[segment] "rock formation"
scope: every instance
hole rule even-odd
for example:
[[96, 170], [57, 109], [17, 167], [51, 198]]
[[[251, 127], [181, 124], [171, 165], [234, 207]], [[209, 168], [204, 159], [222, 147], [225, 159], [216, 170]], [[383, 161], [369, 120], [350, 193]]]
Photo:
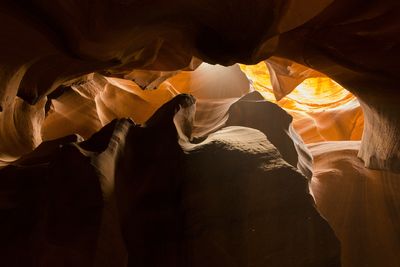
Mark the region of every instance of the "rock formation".
[[[178, 95], [159, 109], [144, 125], [140, 126], [127, 119], [114, 120], [84, 142], [77, 135], [42, 143], [36, 150], [0, 170], [1, 196], [1, 260], [7, 266], [125, 266], [127, 261], [129, 266], [238, 266], [340, 266], [340, 255], [339, 244], [328, 224], [316, 211], [312, 197], [308, 194], [308, 181], [296, 169], [284, 161], [276, 149], [260, 131], [246, 127], [230, 126], [211, 134], [201, 143], [191, 143], [185, 134], [190, 133], [194, 99], [188, 95]], [[183, 115], [182, 120], [174, 119], [175, 115]]]
[[[400, 113], [399, 106], [399, 98], [393, 96], [398, 94], [397, 90], [398, 86], [397, 72], [400, 68], [399, 61], [400, 56], [398, 47], [399, 43], [400, 21], [399, 17], [400, 5], [398, 1], [372, 1], [368, 2], [355, 0], [353, 1], [336, 1], [317, 16], [302, 26], [280, 36], [280, 43], [275, 55], [290, 59], [319, 71], [331, 77], [353, 93], [361, 100], [365, 116], [365, 129], [359, 153], [367, 167], [392, 170], [398, 171], [400, 147], [398, 137], [393, 133], [399, 131], [399, 124], [397, 119]], [[380, 138], [375, 137], [377, 131]]]
[[311, 188], [319, 210], [330, 223], [341, 242], [343, 266], [384, 266], [392, 267], [400, 265], [400, 255], [396, 252], [400, 250], [399, 229], [399, 221], [400, 201], [398, 191], [400, 174], [387, 171], [381, 171], [364, 168], [364, 164], [357, 156], [361, 141], [347, 141], [345, 142], [323, 142], [310, 145], [309, 148], [314, 158], [314, 175], [312, 181]]
[[[307, 143], [325, 140], [324, 130], [332, 123], [314, 126], [300, 125], [313, 120], [311, 116], [291, 123], [291, 117], [273, 104], [263, 101], [256, 93], [240, 98], [252, 91], [251, 83], [235, 63], [253, 64], [265, 62], [271, 75], [274, 95], [282, 99], [306, 78], [328, 76], [356, 95], [364, 113], [364, 119], [359, 121], [359, 106], [350, 106], [352, 113], [338, 109], [318, 113], [320, 119], [335, 121], [338, 131], [330, 134], [357, 140], [362, 130], [352, 131], [361, 122], [365, 123], [361, 142], [354, 147], [349, 143], [333, 143], [351, 146], [351, 160], [343, 162], [339, 158], [348, 154], [348, 148], [342, 146], [338, 156], [328, 142], [329, 151], [318, 153], [318, 145], [309, 145], [317, 158], [311, 183], [318, 206], [330, 222], [344, 246], [342, 259], [345, 267], [387, 264], [397, 267], [398, 229], [396, 183], [383, 174], [395, 177], [400, 170], [400, 102], [397, 76], [400, 69], [400, 4], [398, 0], [206, 0], [170, 1], [113, 0], [93, 1], [71, 0], [5, 0], [0, 3], [0, 161], [1, 255], [7, 266], [110, 266], [139, 265], [148, 260], [153, 264], [200, 265], [205, 258], [213, 265], [255, 264], [321, 266], [338, 266], [338, 244], [327, 224], [317, 213], [308, 194], [304, 177], [292, 168], [297, 166], [307, 177], [311, 176], [311, 155], [293, 128], [301, 126]], [[332, 202], [339, 194], [347, 191], [361, 184], [383, 198], [370, 198], [377, 209], [366, 209], [362, 201], [354, 200], [363, 208], [362, 212], [350, 204], [357, 194], [351, 194], [345, 206], [362, 218], [370, 221], [372, 211], [382, 215], [383, 220], [360, 226], [362, 234], [353, 235], [345, 227], [357, 228], [357, 220], [337, 223], [348, 215], [347, 209], [337, 210]], [[295, 227], [285, 221], [278, 225], [275, 221], [260, 223], [245, 213], [269, 213], [271, 217], [298, 223]], [[377, 229], [386, 251], [377, 250], [368, 233]], [[213, 187], [222, 188], [223, 168], [228, 174], [230, 190], [219, 196]], [[263, 229], [259, 237], [243, 231], [245, 223], [254, 223]], [[288, 251], [276, 250], [258, 239], [267, 236]], [[179, 93], [189, 93], [197, 98], [197, 113], [193, 114], [192, 98]], [[217, 164], [230, 166], [207, 171], [203, 168]], [[338, 174], [343, 173], [357, 179], [353, 184]], [[366, 261], [354, 255], [365, 255], [375, 250]], [[227, 203], [236, 203], [236, 209], [224, 209]], [[327, 182], [330, 178], [344, 182], [340, 185]], [[146, 242], [147, 237], [161, 244], [157, 246]], [[280, 229], [281, 241], [271, 229]], [[327, 163], [324, 157], [335, 159], [336, 163]], [[289, 206], [297, 210], [292, 214], [286, 212]], [[278, 181], [271, 173], [287, 178]], [[362, 244], [363, 248], [351, 250], [355, 244]], [[383, 184], [375, 182], [375, 177], [383, 178]], [[221, 229], [227, 220], [231, 228]], [[255, 195], [246, 195], [245, 189], [253, 191]], [[326, 185], [333, 186], [328, 190], [319, 190]], [[309, 214], [312, 224], [304, 223]], [[266, 118], [274, 120], [273, 124], [265, 123]], [[153, 225], [162, 226], [152, 233]], [[260, 176], [268, 178], [258, 184]], [[184, 251], [183, 246], [197, 251]], [[251, 182], [244, 185], [242, 178]], [[281, 198], [286, 193], [291, 199]], [[382, 230], [388, 224], [390, 231]]]
[[[398, 170], [400, 142], [394, 133], [398, 132], [398, 102], [389, 96], [397, 92], [397, 73], [399, 69], [398, 36], [400, 23], [397, 14], [400, 9], [399, 2], [392, 0], [379, 1], [343, 0], [317, 1], [313, 0], [257, 1], [251, 4], [241, 1], [220, 1], [216, 3], [205, 0], [199, 1], [173, 1], [145, 4], [140, 1], [105, 1], [91, 5], [80, 1], [58, 1], [3, 1], [0, 6], [1, 24], [6, 25], [0, 33], [2, 37], [0, 61], [2, 68], [0, 100], [0, 109], [9, 114], [19, 113], [14, 106], [16, 95], [31, 104], [37, 103], [47, 95], [63, 84], [71, 84], [78, 81], [80, 76], [96, 71], [106, 75], [134, 78], [133, 69], [144, 69], [156, 71], [174, 71], [187, 68], [192, 69], [199, 65], [199, 59], [207, 62], [228, 65], [236, 62], [255, 63], [274, 55], [290, 59], [324, 73], [342, 84], [363, 101], [367, 116], [365, 133], [359, 155], [369, 167]], [[37, 145], [39, 139], [32, 123], [28, 135], [23, 142]], [[11, 115], [1, 115], [1, 123], [20, 130], [20, 125], [12, 126]], [[384, 129], [381, 133], [388, 142], [384, 143], [374, 137], [372, 132]], [[150, 86], [157, 85], [162, 79]], [[38, 121], [33, 118], [26, 121]]]
[[225, 126], [238, 125], [256, 129], [265, 134], [268, 139], [278, 150], [286, 162], [299, 169], [307, 177], [311, 178], [312, 174], [312, 157], [302, 140], [293, 128], [292, 123], [292, 117], [276, 104], [267, 101], [257, 92], [253, 92], [246, 95], [230, 106], [228, 113], [229, 116]]

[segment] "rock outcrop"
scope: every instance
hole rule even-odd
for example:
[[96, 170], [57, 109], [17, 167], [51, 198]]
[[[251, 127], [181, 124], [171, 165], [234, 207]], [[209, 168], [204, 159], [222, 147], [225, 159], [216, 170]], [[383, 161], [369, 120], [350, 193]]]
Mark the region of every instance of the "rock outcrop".
[[0, 244], [1, 262], [6, 266], [144, 266], [275, 266], [333, 267], [340, 266], [340, 250], [338, 241], [327, 223], [318, 213], [308, 189], [307, 179], [282, 159], [278, 151], [261, 131], [244, 127], [230, 126], [211, 134], [199, 144], [190, 142], [194, 100], [190, 95], [179, 95], [159, 109], [144, 125], [137, 125], [129, 119], [114, 120], [86, 141], [75, 135], [43, 143], [34, 151], [0, 170], [1, 198], [0, 203], [1, 215]]
[[270, 102], [265, 100], [259, 92], [253, 92], [246, 95], [230, 106], [228, 113], [229, 117], [225, 125], [230, 126], [234, 125], [239, 126], [243, 126], [259, 130], [266, 135], [268, 139], [278, 150], [286, 162], [299, 169], [306, 177], [311, 178], [312, 174], [312, 157], [307, 148], [300, 137], [293, 128], [292, 123], [292, 116], [290, 115], [276, 104]]

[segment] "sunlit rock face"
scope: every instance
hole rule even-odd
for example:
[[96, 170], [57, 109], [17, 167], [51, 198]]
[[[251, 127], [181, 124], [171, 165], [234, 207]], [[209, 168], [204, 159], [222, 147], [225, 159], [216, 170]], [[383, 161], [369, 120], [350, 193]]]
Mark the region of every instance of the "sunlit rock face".
[[239, 65], [248, 78], [253, 88], [269, 101], [275, 103], [281, 107], [293, 117], [293, 125], [296, 130], [301, 136], [305, 143], [312, 143], [324, 141], [332, 141], [361, 140], [363, 131], [364, 117], [362, 109], [359, 102], [355, 96], [333, 80], [321, 73], [289, 60], [285, 60], [281, 58], [271, 57], [267, 61], [254, 65]]
[[[400, 115], [397, 71], [400, 69], [399, 35], [400, 23], [399, 15], [400, 7], [399, 1], [374, 1], [368, 2], [355, 0], [353, 1], [336, 1], [312, 20], [294, 30], [280, 36], [280, 43], [275, 55], [290, 59], [317, 70], [331, 77], [353, 93], [362, 101], [366, 116], [365, 129], [360, 149], [359, 155], [364, 161], [367, 167], [400, 171], [398, 166], [400, 149], [397, 135], [393, 135], [394, 132], [398, 133], [400, 127], [397, 119]], [[378, 139], [377, 135], [383, 137]]]
[[1, 195], [1, 262], [7, 266], [142, 266], [247, 266], [340, 266], [340, 251], [338, 241], [327, 223], [316, 211], [312, 197], [308, 194], [308, 181], [295, 168], [284, 161], [277, 150], [262, 132], [247, 127], [229, 126], [209, 135], [199, 143], [190, 142], [189, 130], [195, 99], [188, 95], [178, 95], [159, 109], [142, 127], [127, 119], [114, 120], [86, 141], [77, 136], [71, 136], [44, 143], [35, 150], [0, 171]]
[[159, 107], [180, 93], [189, 93], [196, 97], [196, 114], [193, 131], [193, 135], [198, 138], [223, 126], [227, 118], [227, 112], [230, 106], [241, 97], [250, 91], [249, 81], [237, 65], [229, 67], [216, 66], [203, 63], [194, 71], [180, 73], [160, 84], [156, 90], [142, 90], [135, 82], [125, 79], [105, 77], [97, 74], [89, 75], [86, 82], [72, 86], [60, 95], [49, 100], [49, 110], [42, 126], [42, 135], [45, 140], [57, 138], [76, 132], [86, 138], [114, 119], [118, 118], [129, 117], [138, 123], [144, 124]]

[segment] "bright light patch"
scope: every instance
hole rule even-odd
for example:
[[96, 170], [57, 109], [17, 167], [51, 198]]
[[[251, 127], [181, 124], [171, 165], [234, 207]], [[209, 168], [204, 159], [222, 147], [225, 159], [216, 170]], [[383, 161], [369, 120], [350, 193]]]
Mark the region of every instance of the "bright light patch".
[[268, 69], [264, 62], [261, 62], [256, 65], [241, 65], [240, 67], [249, 79], [255, 90], [259, 91], [269, 101], [277, 103], [283, 108], [301, 111], [309, 111], [334, 108], [347, 103], [355, 99], [353, 95], [333, 80], [327, 77], [308, 78], [298, 86], [288, 95], [279, 101], [276, 101], [273, 90]]
[[245, 73], [255, 90], [259, 91], [264, 97], [265, 98], [270, 101], [276, 103], [276, 101], [275, 97], [273, 93], [272, 86], [268, 69], [264, 62], [261, 62], [255, 65], [240, 65], [241, 70]]

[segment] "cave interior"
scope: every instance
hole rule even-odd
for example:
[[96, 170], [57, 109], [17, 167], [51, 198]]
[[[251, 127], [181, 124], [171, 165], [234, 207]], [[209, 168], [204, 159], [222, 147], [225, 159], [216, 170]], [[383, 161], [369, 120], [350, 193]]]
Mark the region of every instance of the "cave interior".
[[400, 93], [399, 89], [400, 55], [400, 2], [396, 0], [155, 0], [104, 0], [100, 1], [64, 0], [3, 0], [0, 4], [0, 180], [0, 266], [11, 267], [201, 267], [396, 267], [400, 266]]

